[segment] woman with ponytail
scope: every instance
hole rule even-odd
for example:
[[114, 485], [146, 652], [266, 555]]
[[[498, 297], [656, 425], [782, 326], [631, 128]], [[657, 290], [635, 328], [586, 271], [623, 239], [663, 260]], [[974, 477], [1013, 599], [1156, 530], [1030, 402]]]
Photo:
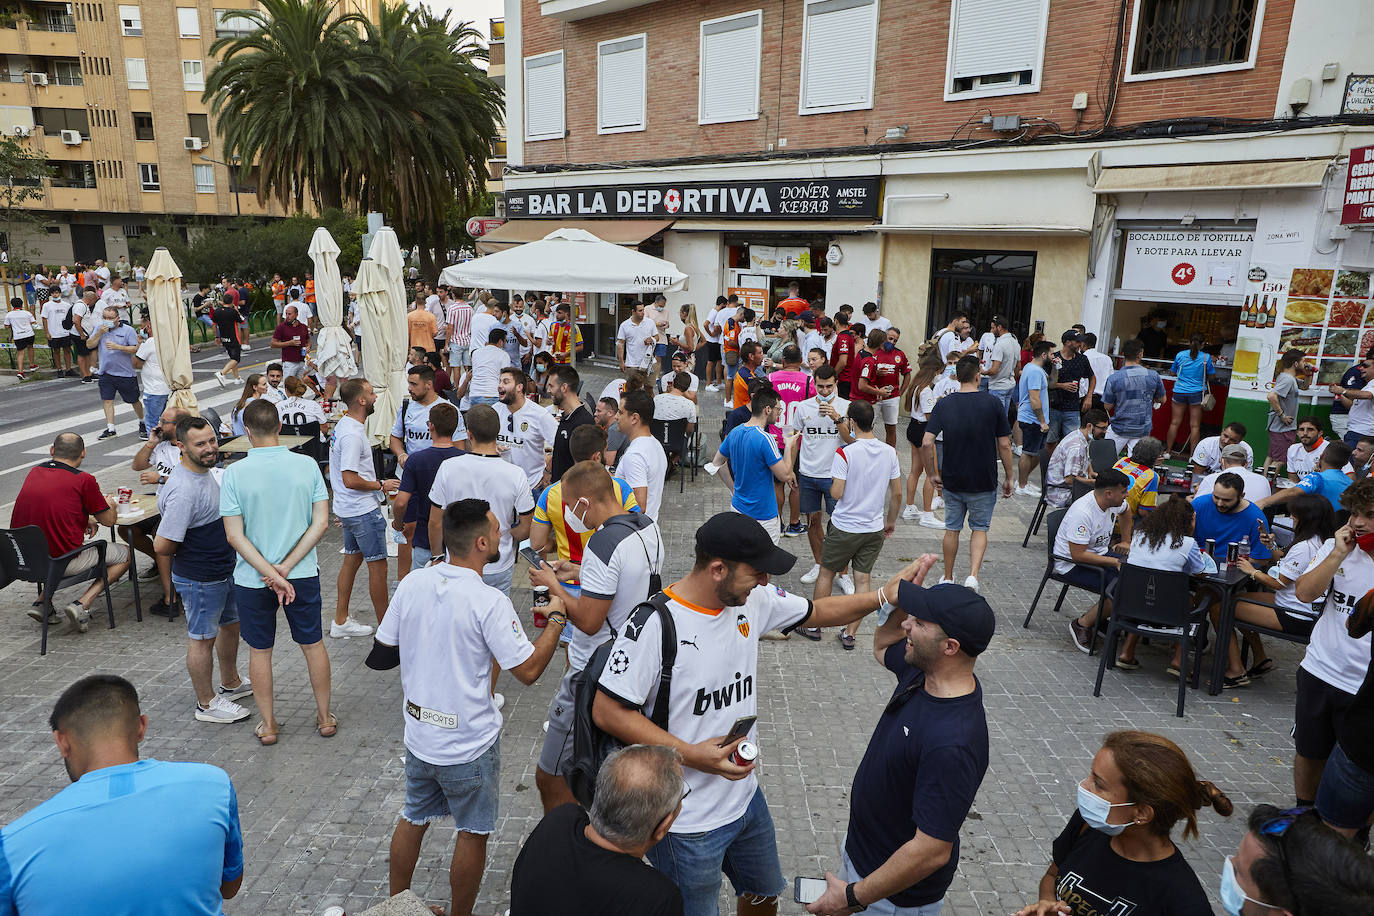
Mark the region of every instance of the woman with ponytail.
[[1100, 912], [1128, 912], [1135, 916], [1210, 916], [1213, 910], [1198, 878], [1170, 837], [1177, 822], [1184, 821], [1183, 838], [1198, 836], [1197, 810], [1210, 806], [1224, 817], [1233, 813], [1230, 800], [1210, 782], [1199, 781], [1184, 752], [1168, 738], [1140, 731], [1118, 731], [1108, 734], [1087, 775], [1077, 786], [1078, 808], [1052, 846], [1052, 862], [1041, 881], [1038, 902], [1023, 908], [1015, 916], [1080, 916]]

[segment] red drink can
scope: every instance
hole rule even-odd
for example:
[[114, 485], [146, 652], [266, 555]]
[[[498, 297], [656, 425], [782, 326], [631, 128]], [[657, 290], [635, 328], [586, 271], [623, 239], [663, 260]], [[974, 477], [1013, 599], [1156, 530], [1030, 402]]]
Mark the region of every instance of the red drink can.
[[759, 752], [756, 745], [748, 741], [742, 741], [731, 755], [730, 759], [736, 764], [740, 766], [747, 766], [752, 763], [756, 762]]
[[120, 505], [127, 505], [131, 504], [133, 493], [132, 488], [122, 486], [117, 488], [117, 503]]

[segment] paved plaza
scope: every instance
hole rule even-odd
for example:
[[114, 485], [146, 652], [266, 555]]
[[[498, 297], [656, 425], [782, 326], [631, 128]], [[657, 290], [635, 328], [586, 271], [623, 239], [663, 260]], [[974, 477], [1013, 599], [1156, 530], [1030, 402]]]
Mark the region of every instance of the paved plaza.
[[[68, 784], [46, 721], [58, 693], [77, 678], [99, 670], [122, 674], [137, 686], [150, 724], [141, 752], [148, 758], [210, 762], [227, 769], [238, 791], [247, 865], [241, 894], [225, 906], [229, 914], [317, 914], [336, 903], [357, 914], [388, 895], [388, 844], [403, 796], [401, 696], [398, 671], [374, 672], [363, 665], [372, 640], [326, 640], [333, 667], [333, 708], [341, 724], [336, 738], [318, 738], [302, 656], [280, 633], [275, 684], [282, 739], [276, 747], [261, 748], [251, 734], [255, 719], [230, 727], [197, 723], [184, 662], [185, 621], [150, 617], [136, 623], [128, 583], [115, 587], [117, 629], [105, 629], [100, 602], [87, 635], [54, 633], [47, 657], [38, 656], [38, 627], [26, 614], [34, 591], [16, 583], [0, 594], [0, 809], [0, 823], [8, 822]], [[1122, 727], [1162, 732], [1185, 748], [1201, 778], [1213, 780], [1237, 805], [1229, 820], [1206, 808], [1200, 815], [1202, 838], [1180, 845], [1215, 902], [1223, 856], [1235, 850], [1250, 806], [1258, 802], [1291, 803], [1292, 693], [1300, 649], [1281, 643], [1270, 647], [1276, 670], [1250, 687], [1214, 697], [1190, 690], [1184, 719], [1173, 717], [1176, 683], [1165, 674], [1166, 649], [1143, 647], [1138, 672], [1108, 672], [1100, 700], [1090, 696], [1097, 662], [1072, 648], [1067, 621], [1089, 602], [1086, 593], [1071, 592], [1063, 612], [1054, 614], [1051, 588], [1028, 629], [1020, 627], [1045, 565], [1044, 533], [1020, 547], [1034, 502], [1021, 497], [999, 502], [981, 580], [983, 592], [999, 616], [997, 637], [977, 662], [991, 729], [991, 764], [963, 833], [960, 869], [946, 900], [946, 914], [1004, 916], [1035, 900], [1053, 840], [1076, 807], [1075, 789], [1106, 732]], [[831, 631], [819, 645], [800, 638], [760, 644], [758, 691], [760, 778], [771, 807], [785, 876], [816, 876], [838, 867], [852, 776], [894, 680], [871, 657], [872, 617], [860, 632], [859, 651], [844, 652]], [[548, 704], [564, 668], [560, 655], [537, 684], [527, 689], [506, 674], [500, 815], [476, 912], [505, 912], [514, 857], [541, 814], [533, 775]], [[676, 477], [668, 482], [660, 521], [669, 550], [665, 581], [670, 582], [689, 567], [698, 523], [729, 505], [720, 481], [699, 473], [680, 496]], [[439, 825], [427, 837], [413, 888], [430, 902], [446, 902], [452, 831]], [[874, 578], [925, 552], [938, 552], [940, 532], [903, 521], [885, 548]], [[341, 536], [333, 526], [320, 549], [326, 615], [331, 615]], [[780, 585], [810, 595], [798, 579], [811, 565], [805, 537], [783, 542], [802, 558]], [[708, 445], [715, 445], [721, 410], [712, 393], [702, 391]], [[530, 595], [522, 563], [512, 598], [528, 628]], [[354, 616], [372, 623], [362, 575], [354, 593]], [[800, 914], [788, 888], [780, 912]], [[605, 374], [584, 383], [599, 392]], [[733, 913], [727, 882], [721, 904]], [[247, 649], [241, 647], [241, 672], [247, 674]], [[910, 455], [900, 435], [904, 471]]]

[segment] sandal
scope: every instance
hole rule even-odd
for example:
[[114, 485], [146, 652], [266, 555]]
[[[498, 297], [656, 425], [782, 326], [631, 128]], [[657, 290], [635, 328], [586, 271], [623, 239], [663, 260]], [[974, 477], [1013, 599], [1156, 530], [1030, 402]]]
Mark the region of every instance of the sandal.
[[1272, 659], [1266, 658], [1251, 667], [1246, 671], [1246, 675], [1252, 679], [1263, 676], [1273, 670], [1274, 666]]
[[336, 717], [331, 712], [328, 722], [322, 724], [317, 721], [316, 731], [320, 738], [333, 738], [337, 733], [338, 722]]
[[266, 723], [263, 719], [255, 729], [255, 735], [262, 746], [266, 747], [275, 745], [278, 740], [278, 733], [265, 731]]
[[1224, 676], [1223, 681], [1223, 689], [1232, 689], [1250, 686], [1251, 680], [1247, 674], [1242, 674], [1235, 677]]
[[1170, 677], [1177, 678], [1180, 676], [1180, 670], [1178, 666], [1171, 664], [1166, 668], [1166, 672]]
[[1115, 661], [1115, 667], [1125, 670], [1137, 670], [1140, 666], [1139, 660], [1117, 658]]

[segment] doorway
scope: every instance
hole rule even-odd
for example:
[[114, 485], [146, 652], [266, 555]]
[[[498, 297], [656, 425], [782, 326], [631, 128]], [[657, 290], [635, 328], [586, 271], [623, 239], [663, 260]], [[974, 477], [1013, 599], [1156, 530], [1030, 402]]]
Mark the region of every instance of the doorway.
[[1027, 335], [1031, 315], [1036, 252], [957, 250], [937, 250], [932, 251], [932, 276], [926, 336], [931, 337], [948, 323], [953, 313], [962, 312], [969, 316], [975, 337], [988, 330], [992, 316], [1001, 315], [1012, 323], [1012, 331], [1020, 341]]
[[104, 229], [102, 225], [71, 224], [70, 228], [74, 261], [84, 264], [93, 264], [96, 259], [106, 260], [106, 251]]

